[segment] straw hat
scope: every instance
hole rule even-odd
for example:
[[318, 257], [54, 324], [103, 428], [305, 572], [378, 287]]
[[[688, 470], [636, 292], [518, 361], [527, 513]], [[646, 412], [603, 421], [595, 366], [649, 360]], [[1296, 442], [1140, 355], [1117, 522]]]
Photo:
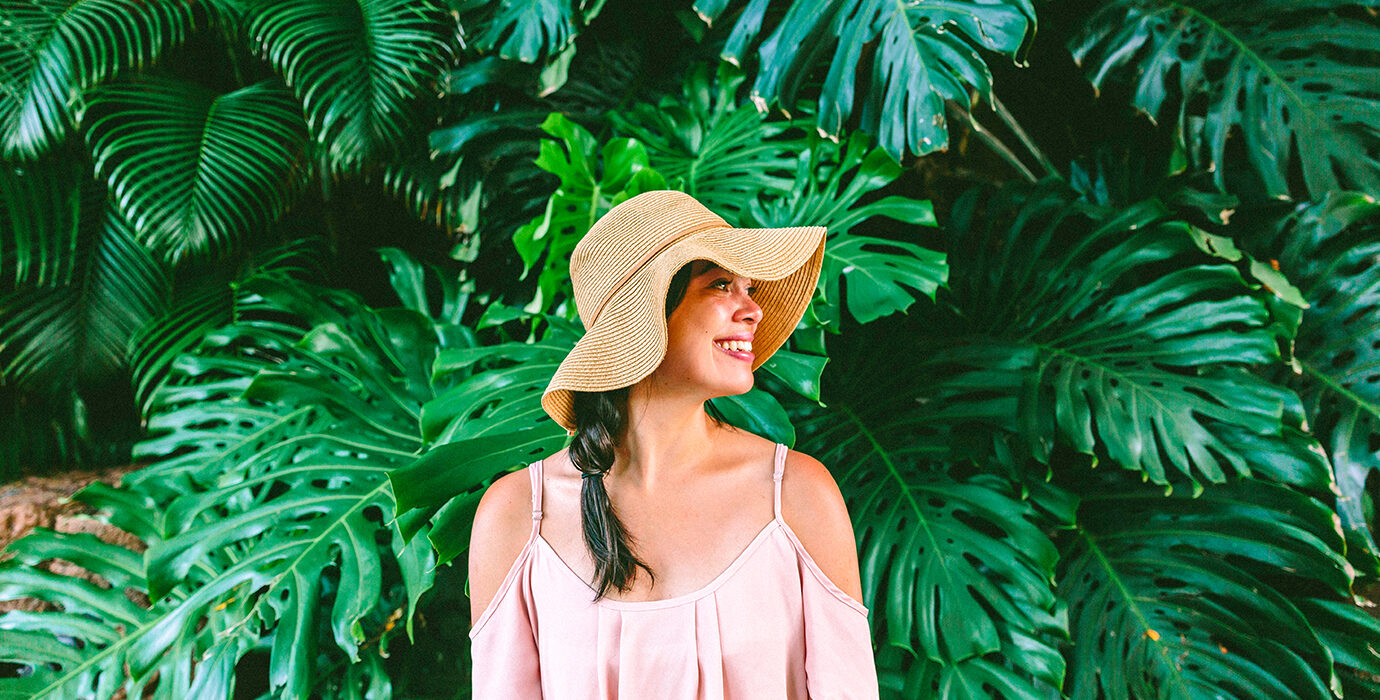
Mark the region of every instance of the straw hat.
[[559, 366], [542, 397], [542, 408], [572, 435], [576, 427], [572, 391], [603, 391], [630, 386], [652, 373], [662, 361], [667, 345], [665, 302], [670, 280], [679, 268], [692, 260], [706, 259], [733, 273], [753, 279], [757, 290], [754, 299], [764, 311], [753, 336], [754, 371], [786, 341], [797, 325], [813, 295], [822, 265], [826, 228], [818, 226], [782, 228], [733, 228], [687, 193], [665, 190], [641, 193], [614, 207], [597, 221], [572, 252], [570, 268], [577, 310], [587, 331]]

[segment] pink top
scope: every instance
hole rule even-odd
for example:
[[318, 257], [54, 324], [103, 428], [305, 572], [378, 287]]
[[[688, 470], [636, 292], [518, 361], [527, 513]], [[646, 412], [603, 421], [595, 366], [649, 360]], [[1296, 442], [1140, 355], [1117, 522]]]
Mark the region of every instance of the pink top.
[[720, 575], [698, 591], [659, 601], [591, 601], [595, 589], [566, 565], [541, 535], [541, 461], [527, 467], [533, 486], [533, 527], [531, 536], [471, 633], [474, 697], [481, 700], [545, 698], [549, 700], [756, 700], [768, 699], [809, 700], [877, 699], [879, 691], [866, 608], [827, 579], [781, 516], [781, 480], [787, 448], [778, 443], [775, 458], [775, 516]]

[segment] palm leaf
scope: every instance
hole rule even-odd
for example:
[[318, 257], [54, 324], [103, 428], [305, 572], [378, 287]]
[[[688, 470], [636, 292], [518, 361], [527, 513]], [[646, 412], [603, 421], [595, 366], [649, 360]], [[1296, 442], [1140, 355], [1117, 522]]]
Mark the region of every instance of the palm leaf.
[[252, 256], [241, 266], [230, 268], [220, 260], [204, 264], [185, 264], [179, 267], [170, 296], [172, 301], [163, 313], [145, 323], [130, 339], [128, 350], [136, 399], [141, 411], [147, 411], [155, 395], [167, 377], [172, 364], [181, 356], [195, 347], [206, 333], [230, 323], [234, 307], [234, 285], [258, 274], [268, 273], [283, 274], [306, 280], [320, 279], [324, 276], [313, 266], [323, 254], [315, 250], [312, 239], [300, 239]]
[[1069, 661], [1072, 698], [1200, 697], [1210, 695], [1249, 698], [1329, 698], [1339, 689], [1330, 649], [1310, 626], [1310, 618], [1288, 597], [1289, 577], [1300, 577], [1341, 597], [1348, 594], [1352, 573], [1340, 553], [1342, 541], [1330, 508], [1299, 493], [1254, 479], [1213, 486], [1200, 496], [1166, 498], [1119, 476], [1085, 498], [1078, 519], [1077, 535], [1062, 564], [1060, 596], [1069, 601], [1074, 650]]
[[680, 97], [664, 96], [656, 106], [640, 102], [626, 110], [609, 113], [618, 132], [636, 139], [646, 146], [651, 165], [683, 191], [693, 196], [734, 226], [741, 218], [741, 209], [763, 192], [789, 191], [793, 183], [790, 177], [796, 165], [795, 154], [805, 146], [803, 140], [778, 138], [790, 125], [765, 120], [757, 111], [740, 107], [736, 96], [746, 77], [733, 65], [722, 61], [712, 79], [707, 66], [699, 65], [686, 73]]
[[288, 2], [258, 3], [251, 8], [247, 27], [257, 52], [272, 64], [302, 102], [313, 142], [322, 149], [323, 160], [335, 171], [352, 170], [401, 146], [413, 125], [411, 101], [438, 82], [449, 51], [446, 39], [449, 24], [441, 10], [426, 0], [386, 0], [380, 3], [355, 0], [292, 0]]
[[304, 182], [305, 133], [294, 97], [276, 81], [266, 81], [219, 96], [190, 83], [146, 79], [137, 83], [104, 86], [93, 92], [88, 135], [98, 173], [107, 180], [122, 214], [135, 225], [141, 241], [173, 262], [192, 256], [218, 257], [248, 235], [259, 231], [285, 211]]
[[6, 4], [4, 22], [0, 24], [0, 151], [5, 158], [34, 159], [50, 151], [82, 117], [82, 91], [129, 67], [139, 67], [155, 60], [164, 50], [183, 41], [196, 20], [198, 6], [194, 3], [127, 0], [39, 0], [27, 3]]
[[1240, 133], [1242, 153], [1270, 195], [1283, 198], [1298, 189], [1290, 180], [1291, 168], [1301, 169], [1303, 190], [1316, 197], [1338, 188], [1380, 190], [1380, 157], [1375, 156], [1380, 134], [1371, 116], [1380, 108], [1380, 68], [1376, 68], [1380, 26], [1311, 7], [1320, 3], [1234, 2], [1227, 0], [1119, 0], [1105, 4], [1084, 23], [1082, 32], [1070, 43], [1075, 59], [1088, 70], [1096, 87], [1113, 78], [1132, 83], [1134, 105], [1156, 119], [1174, 119], [1198, 168], [1212, 173], [1218, 187], [1226, 187], [1227, 165], [1237, 157], [1228, 153], [1228, 135]]
[[[857, 110], [862, 130], [876, 136], [881, 147], [897, 162], [907, 153], [923, 154], [948, 147], [944, 105], [946, 98], [966, 103], [970, 88], [990, 96], [992, 78], [977, 48], [1015, 56], [1035, 24], [1035, 11], [1029, 0], [998, 0], [978, 3], [949, 0], [912, 2], [793, 0], [774, 30], [759, 47], [760, 67], [750, 94], [761, 110], [774, 103], [789, 111], [795, 110], [801, 89], [823, 64], [828, 66], [817, 103], [815, 122], [822, 133], [837, 139]], [[744, 62], [748, 47], [760, 31], [770, 0], [751, 0], [741, 12], [721, 56], [737, 64]], [[700, 0], [693, 5], [703, 19], [712, 23], [727, 4], [721, 0]], [[876, 46], [870, 67], [863, 65], [864, 46]], [[858, 74], [864, 79], [861, 87], [856, 84]]]
[[59, 392], [79, 380], [97, 377], [126, 368], [126, 346], [132, 334], [164, 305], [167, 282], [163, 268], [136, 241], [131, 226], [101, 201], [99, 189], [83, 184], [80, 162], [38, 164], [22, 174], [6, 173], [0, 180], [0, 209], [16, 244], [7, 251], [0, 248], [0, 259], [14, 271], [16, 286], [0, 291], [0, 338], [4, 339], [0, 357], [0, 376], [28, 391]]

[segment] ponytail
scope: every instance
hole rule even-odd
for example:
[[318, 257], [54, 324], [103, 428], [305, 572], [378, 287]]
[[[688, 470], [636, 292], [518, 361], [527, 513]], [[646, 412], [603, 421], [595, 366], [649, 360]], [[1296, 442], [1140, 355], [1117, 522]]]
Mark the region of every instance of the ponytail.
[[583, 538], [595, 564], [596, 601], [605, 596], [609, 589], [628, 590], [639, 566], [655, 581], [655, 573], [633, 553], [628, 542], [629, 538], [606, 492], [604, 477], [614, 463], [616, 439], [625, 419], [629, 387], [604, 392], [575, 392], [574, 407], [579, 427], [569, 449], [570, 460], [582, 475], [580, 506]]

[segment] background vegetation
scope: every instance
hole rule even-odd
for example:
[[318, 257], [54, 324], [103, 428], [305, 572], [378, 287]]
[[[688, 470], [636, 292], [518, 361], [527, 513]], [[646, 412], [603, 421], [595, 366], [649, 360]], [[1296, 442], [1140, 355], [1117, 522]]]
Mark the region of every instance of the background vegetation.
[[[10, 546], [0, 569], [0, 598], [43, 602], [0, 615], [0, 697], [39, 697], [468, 697], [464, 555], [474, 507], [487, 482], [561, 447], [566, 437], [539, 409], [540, 390], [581, 332], [567, 280], [569, 251], [598, 216], [635, 192], [668, 187], [689, 191], [737, 226], [827, 225], [827, 260], [810, 312], [749, 394], [716, 402], [734, 423], [814, 455], [834, 470], [854, 518], [884, 697], [1255, 698], [1373, 697], [1380, 693], [1380, 625], [1357, 604], [1380, 573], [1375, 531], [1380, 409], [1380, 23], [1373, 3], [1332, 0], [1124, 0], [1035, 3], [1031, 0], [700, 0], [694, 4], [601, 0], [5, 0], [0, 6], [0, 449], [7, 474], [134, 460], [147, 464], [115, 487], [90, 486], [77, 497], [148, 546], [138, 553], [92, 536], [40, 530]], [[60, 574], [59, 559], [95, 576]]]

